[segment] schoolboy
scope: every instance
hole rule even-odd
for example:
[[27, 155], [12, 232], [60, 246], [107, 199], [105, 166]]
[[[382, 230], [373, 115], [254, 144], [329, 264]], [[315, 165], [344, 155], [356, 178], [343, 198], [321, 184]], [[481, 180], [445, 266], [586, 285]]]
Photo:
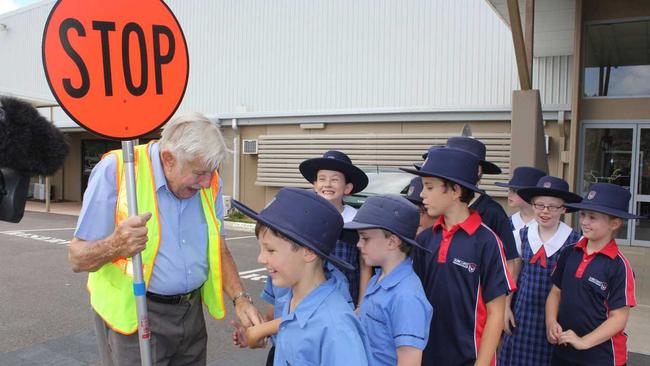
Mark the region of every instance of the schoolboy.
[[351, 265], [333, 256], [332, 252], [343, 226], [343, 219], [334, 206], [313, 192], [292, 188], [282, 188], [268, 206], [258, 214], [238, 201], [232, 201], [235, 208], [261, 223], [258, 262], [266, 266], [275, 286], [291, 288], [282, 303], [280, 330], [275, 338], [274, 365], [298, 365], [313, 364], [334, 366], [346, 364], [367, 365], [367, 341], [358, 320], [345, 299], [336, 289], [333, 278], [326, 279], [324, 260], [329, 261], [343, 268], [352, 269]]
[[[507, 214], [501, 206], [494, 199], [484, 192], [477, 192], [470, 203], [469, 207], [475, 210], [480, 214], [482, 221], [496, 233], [502, 241], [510, 272], [512, 273], [516, 263], [519, 259], [515, 241]], [[474, 183], [478, 186], [483, 174], [495, 175], [496, 174], [501, 174], [501, 169], [495, 164], [486, 160], [486, 148], [484, 144], [477, 139], [463, 136], [452, 137], [447, 140], [447, 146], [458, 149], [464, 150], [475, 155], [479, 160], [479, 165], [477, 179]]]
[[481, 192], [474, 183], [478, 180], [478, 157], [463, 150], [446, 147], [429, 150], [428, 156], [420, 170], [403, 168], [403, 170], [423, 177], [422, 198], [430, 216], [439, 216], [432, 229], [423, 231], [415, 241], [429, 249], [431, 253], [413, 247], [414, 269], [421, 280], [428, 299], [434, 310], [431, 323], [428, 343], [423, 353], [422, 365], [464, 365], [468, 364], [489, 365], [493, 359], [502, 330], [506, 294], [516, 288], [509, 274], [501, 242], [496, 234], [483, 223], [479, 214], [474, 210], [470, 210], [468, 205], [475, 192]]
[[580, 224], [584, 236], [577, 244], [562, 251], [556, 267], [552, 275], [553, 286], [546, 302], [546, 326], [548, 342], [558, 345], [554, 348], [551, 365], [623, 365], [627, 363], [627, 337], [624, 333], [629, 314], [629, 308], [636, 306], [634, 273], [628, 261], [618, 248], [615, 238], [625, 219], [637, 219], [645, 217], [629, 213], [627, 210], [631, 196], [630, 192], [621, 186], [605, 183], [596, 183], [590, 187], [586, 196], [581, 203], [565, 205], [580, 210]]
[[[350, 222], [354, 217], [357, 211], [351, 206], [345, 205], [343, 201], [345, 196], [359, 192], [366, 188], [369, 179], [363, 170], [352, 164], [351, 160], [345, 153], [335, 150], [331, 150], [324, 153], [322, 157], [308, 159], [299, 164], [299, 169], [304, 178], [313, 185], [314, 191], [322, 197], [328, 200], [342, 215], [344, 222]], [[343, 271], [348, 280], [351, 296], [355, 303], [358, 304], [372, 274], [372, 269], [364, 264], [359, 255], [356, 246], [357, 236], [348, 236], [345, 231], [335, 247], [334, 256], [354, 265], [354, 271]]]
[[[431, 228], [435, 221], [435, 218], [428, 215], [428, 213], [426, 209], [422, 203], [422, 199], [420, 195], [423, 187], [421, 177], [414, 177], [411, 181], [408, 187], [407, 192], [405, 198], [414, 204], [418, 208], [419, 212], [418, 226], [417, 229], [416, 236], [426, 229]], [[415, 166], [419, 169], [421, 166]]]
[[522, 240], [521, 250], [522, 262], [522, 273], [517, 284], [517, 295], [514, 302], [506, 302], [505, 330], [498, 356], [498, 366], [549, 366], [553, 346], [546, 340], [545, 321], [545, 301], [552, 286], [550, 275], [556, 264], [562, 249], [575, 244], [582, 237], [568, 225], [561, 221], [562, 215], [572, 210], [566, 208], [564, 204], [581, 202], [582, 198], [577, 194], [570, 192], [568, 183], [561, 178], [550, 176], [543, 176], [534, 187], [525, 187], [518, 190], [518, 196], [533, 206], [535, 219], [520, 231]]
[[412, 245], [427, 250], [413, 240], [416, 234], [419, 213], [417, 208], [405, 198], [396, 195], [372, 196], [362, 205], [353, 221], [345, 224], [345, 228], [358, 230], [359, 235], [358, 248], [363, 259], [368, 266], [378, 267], [367, 288], [359, 312], [361, 323], [368, 336], [372, 365], [399, 366], [420, 366], [422, 359], [422, 351], [427, 343], [428, 335], [432, 314], [432, 308], [426, 297], [420, 280], [414, 272], [412, 266], [412, 259], [407, 256]]

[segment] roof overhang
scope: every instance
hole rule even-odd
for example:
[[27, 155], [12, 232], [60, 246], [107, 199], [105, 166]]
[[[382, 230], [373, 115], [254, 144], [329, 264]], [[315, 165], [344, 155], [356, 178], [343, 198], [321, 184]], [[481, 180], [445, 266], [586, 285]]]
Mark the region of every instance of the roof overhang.
[[[575, 20], [575, 0], [540, 0], [535, 1], [534, 24], [534, 32], [533, 51], [534, 57], [573, 55], [575, 47], [574, 42]], [[510, 27], [508, 12], [507, 0], [486, 0], [491, 6], [502, 20]], [[519, 0], [519, 7], [521, 15], [522, 24], [525, 24], [525, 6], [526, 0]]]

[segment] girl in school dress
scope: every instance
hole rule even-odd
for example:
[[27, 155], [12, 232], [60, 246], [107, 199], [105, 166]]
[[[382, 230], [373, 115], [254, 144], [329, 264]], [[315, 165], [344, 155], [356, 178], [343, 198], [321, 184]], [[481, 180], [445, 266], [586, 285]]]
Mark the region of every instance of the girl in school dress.
[[512, 306], [516, 326], [512, 330], [512, 335], [503, 334], [501, 347], [497, 359], [497, 364], [502, 366], [509, 365], [515, 366], [524, 365], [531, 366], [540, 365], [549, 366], [553, 347], [546, 339], [545, 308], [546, 299], [552, 286], [550, 275], [563, 248], [575, 244], [580, 238], [580, 234], [561, 221], [562, 215], [567, 211], [563, 204], [581, 202], [581, 197], [569, 191], [567, 182], [557, 177], [545, 176], [538, 181], [536, 187], [519, 189], [518, 194], [533, 206], [536, 220], [520, 230], [521, 244], [519, 248], [523, 263], [517, 286], [517, 295]]

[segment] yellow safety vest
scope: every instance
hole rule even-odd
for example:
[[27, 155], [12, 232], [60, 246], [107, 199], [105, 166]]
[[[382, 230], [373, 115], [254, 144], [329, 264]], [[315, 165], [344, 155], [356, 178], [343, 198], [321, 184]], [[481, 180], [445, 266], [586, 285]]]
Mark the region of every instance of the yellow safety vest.
[[[89, 274], [87, 286], [90, 293], [91, 306], [114, 331], [127, 335], [135, 333], [138, 328], [135, 298], [133, 288], [133, 271], [131, 258], [120, 257], [104, 265], [96, 271]], [[210, 187], [199, 191], [203, 212], [205, 216], [208, 230], [208, 277], [200, 289], [202, 299], [210, 314], [217, 319], [222, 319], [226, 316], [223, 300], [220, 246], [220, 232], [221, 222], [217, 219], [214, 207], [219, 188], [218, 183], [218, 173], [214, 172]], [[146, 145], [139, 145], [134, 148], [135, 172], [138, 213], [152, 212], [152, 216], [146, 225], [148, 229], [148, 241], [146, 247], [141, 253], [145, 286], [148, 287], [160, 243], [161, 235], [159, 213], [152, 164], [147, 149], [153, 141]], [[123, 167], [123, 157], [121, 149], [107, 153], [104, 157], [113, 154], [117, 163], [116, 176], [117, 198], [115, 225], [129, 217]]]

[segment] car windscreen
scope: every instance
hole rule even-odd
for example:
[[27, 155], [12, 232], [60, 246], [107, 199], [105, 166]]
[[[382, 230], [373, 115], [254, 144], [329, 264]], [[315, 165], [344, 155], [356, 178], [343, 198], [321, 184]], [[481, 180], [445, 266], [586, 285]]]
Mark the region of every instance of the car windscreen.
[[369, 184], [361, 193], [369, 195], [388, 194], [404, 194], [411, 180], [414, 176], [410, 174], [402, 172], [382, 172], [378, 173], [374, 172], [368, 172]]

